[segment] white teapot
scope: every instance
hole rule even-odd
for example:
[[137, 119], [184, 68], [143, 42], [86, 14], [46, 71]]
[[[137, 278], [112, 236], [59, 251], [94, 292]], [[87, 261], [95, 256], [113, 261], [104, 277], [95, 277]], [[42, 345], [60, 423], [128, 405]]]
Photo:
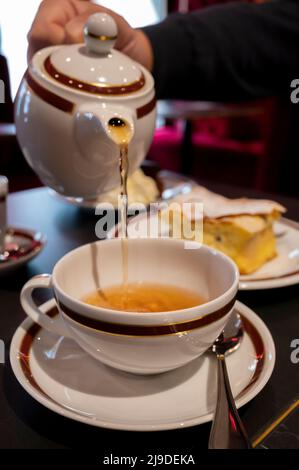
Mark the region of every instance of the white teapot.
[[85, 44], [67, 45], [46, 48], [36, 53], [22, 81], [17, 95], [15, 109], [15, 118], [18, 140], [27, 161], [45, 185], [66, 196], [89, 198], [108, 191], [120, 185], [120, 177], [118, 169], [119, 148], [110, 136], [108, 123], [111, 118], [123, 119], [131, 128], [133, 137], [129, 145], [129, 174], [137, 169], [146, 155], [151, 143], [155, 126], [156, 110], [154, 83], [152, 76], [145, 68], [113, 48], [117, 35], [117, 27], [115, 21], [107, 14], [98, 13], [89, 17], [84, 30]]

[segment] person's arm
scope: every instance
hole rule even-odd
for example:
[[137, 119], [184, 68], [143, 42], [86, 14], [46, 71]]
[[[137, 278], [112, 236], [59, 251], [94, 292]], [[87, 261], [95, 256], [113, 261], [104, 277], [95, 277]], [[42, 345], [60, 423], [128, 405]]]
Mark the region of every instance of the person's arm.
[[29, 42], [28, 57], [40, 48], [52, 44], [70, 43], [83, 41], [83, 26], [89, 15], [98, 11], [107, 12], [113, 16], [117, 23], [119, 31], [116, 47], [152, 71], [156, 82], [157, 98], [220, 100], [241, 100], [288, 92], [291, 81], [299, 75], [299, 0], [276, 0], [257, 5], [242, 2], [210, 7], [192, 13], [171, 15], [161, 23], [138, 30], [131, 28], [124, 18], [109, 10], [95, 5], [86, 0], [43, 0], [28, 35]]
[[28, 51], [27, 56], [29, 62], [35, 52], [40, 49], [52, 45], [69, 44], [83, 42], [83, 28], [89, 16], [95, 13], [107, 13], [113, 17], [117, 24], [118, 30], [118, 35], [115, 47], [142, 64], [149, 69], [151, 69], [153, 59], [151, 45], [146, 35], [140, 30], [132, 28], [123, 17], [112, 11], [104, 7], [94, 4], [88, 0], [43, 0], [40, 5], [28, 34]]
[[286, 0], [284, 1], [270, 1], [263, 4], [235, 3], [211, 7], [187, 14], [175, 14], [168, 17], [162, 23], [144, 28], [143, 30], [150, 40], [153, 51], [154, 63], [153, 72], [156, 84], [158, 98], [221, 100], [242, 100], [289, 92], [291, 81], [299, 75], [299, 0]]

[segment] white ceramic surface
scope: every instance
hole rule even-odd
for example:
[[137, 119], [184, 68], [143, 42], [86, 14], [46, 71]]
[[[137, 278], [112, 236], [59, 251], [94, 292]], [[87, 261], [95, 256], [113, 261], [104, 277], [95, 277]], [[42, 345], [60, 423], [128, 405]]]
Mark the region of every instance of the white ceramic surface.
[[[153, 78], [147, 70], [119, 52], [114, 50], [106, 54], [100, 54], [90, 50], [85, 44], [49, 47], [35, 54], [26, 75], [22, 81], [16, 98], [15, 119], [18, 139], [26, 159], [45, 185], [66, 196], [90, 198], [119, 186], [118, 158], [120, 150], [108, 134], [107, 125], [110, 118], [118, 117], [126, 120], [134, 131], [129, 150], [130, 174], [139, 167], [146, 154], [151, 143], [155, 125], [156, 110], [154, 99], [155, 95]], [[104, 89], [110, 86], [127, 87], [141, 77], [145, 84], [135, 91], [126, 91], [115, 94], [113, 90], [107, 94]], [[51, 65], [57, 72], [52, 76], [46, 67], [47, 60], [51, 60]], [[94, 91], [86, 91], [86, 85], [91, 86]], [[62, 76], [66, 77], [61, 83]]]
[[[146, 431], [154, 431], [188, 427], [211, 421], [216, 401], [216, 362], [214, 356], [208, 353], [177, 370], [154, 376], [138, 376], [121, 372], [106, 366], [90, 357], [73, 341], [50, 333], [43, 329], [36, 331], [28, 356], [24, 357], [24, 339], [35, 326], [31, 320], [27, 318], [16, 331], [12, 340], [10, 351], [10, 359], [13, 371], [19, 382], [32, 397], [49, 409], [64, 416], [90, 425], [116, 429]], [[270, 332], [260, 318], [246, 306], [237, 301], [236, 309], [247, 322], [247, 330], [239, 349], [227, 358], [228, 370], [233, 393], [239, 408], [256, 396], [268, 381], [273, 371], [275, 360], [275, 348]], [[55, 306], [55, 301], [51, 300], [41, 307], [45, 312]]]
[[[154, 374], [177, 368], [191, 361], [207, 350], [222, 330], [232, 310], [238, 288], [239, 278], [237, 267], [228, 257], [210, 248], [193, 242], [193, 249], [186, 249], [184, 240], [164, 239], [150, 239], [128, 240], [128, 283], [142, 282], [157, 283], [190, 289], [204, 297], [207, 301], [202, 305], [182, 310], [149, 313], [125, 312], [95, 307], [82, 302], [82, 297], [96, 290], [123, 283], [122, 244], [121, 239], [112, 239], [86, 245], [72, 251], [66, 255], [55, 265], [52, 276], [48, 275], [36, 276], [26, 283], [21, 292], [21, 303], [26, 313], [36, 322], [50, 331], [73, 338], [88, 353], [105, 364], [130, 372], [140, 374]], [[60, 306], [61, 316], [52, 319], [42, 314], [32, 299], [33, 289], [40, 288], [53, 288]]]

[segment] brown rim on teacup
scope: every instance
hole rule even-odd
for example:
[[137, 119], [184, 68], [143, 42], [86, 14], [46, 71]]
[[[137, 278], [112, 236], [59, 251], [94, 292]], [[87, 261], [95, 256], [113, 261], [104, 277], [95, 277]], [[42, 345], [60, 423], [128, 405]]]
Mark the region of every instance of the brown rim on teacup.
[[63, 315], [67, 317], [80, 325], [100, 332], [121, 336], [142, 337], [153, 336], [174, 335], [186, 333], [191, 331], [211, 324], [224, 317], [233, 307], [237, 298], [235, 296], [233, 299], [221, 308], [216, 311], [189, 321], [174, 323], [155, 325], [139, 325], [129, 324], [111, 323], [88, 317], [82, 315], [69, 308], [56, 299], [56, 301]]

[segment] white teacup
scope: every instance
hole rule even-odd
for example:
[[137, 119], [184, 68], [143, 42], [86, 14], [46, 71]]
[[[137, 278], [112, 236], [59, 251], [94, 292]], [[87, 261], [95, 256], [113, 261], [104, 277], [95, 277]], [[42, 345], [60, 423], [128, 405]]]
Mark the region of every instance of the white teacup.
[[[234, 306], [239, 280], [238, 270], [233, 261], [223, 254], [211, 248], [194, 243], [198, 249], [186, 249], [184, 241], [170, 238], [158, 239], [128, 239], [128, 248], [129, 262], [128, 279], [129, 283], [144, 282], [180, 287], [197, 292], [208, 301], [198, 306], [182, 310], [148, 313], [126, 312], [88, 305], [81, 300], [86, 295], [99, 288], [104, 289], [111, 286], [121, 284], [123, 279], [121, 243], [120, 239], [105, 240], [83, 246], [72, 251], [63, 257], [55, 266], [52, 275], [47, 274], [36, 276], [27, 282], [21, 291], [21, 303], [26, 313], [36, 322], [49, 331], [72, 338], [87, 352], [95, 358], [108, 365], [121, 370], [139, 374], [153, 374], [168, 371], [184, 365], [199, 356], [210, 347], [225, 325]], [[60, 312], [54, 319], [42, 312], [35, 304], [32, 298], [32, 291], [37, 288], [53, 288]]]

